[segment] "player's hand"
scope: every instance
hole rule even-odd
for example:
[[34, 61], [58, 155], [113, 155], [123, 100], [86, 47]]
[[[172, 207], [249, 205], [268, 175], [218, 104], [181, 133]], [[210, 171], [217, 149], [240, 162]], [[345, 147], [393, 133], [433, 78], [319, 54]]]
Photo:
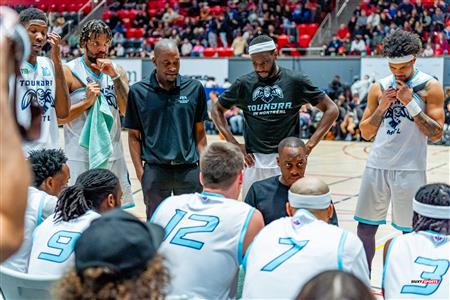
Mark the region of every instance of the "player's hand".
[[396, 101], [397, 97], [397, 90], [391, 87], [383, 91], [378, 108], [383, 112], [387, 111], [387, 110], [391, 105], [392, 103]]
[[101, 91], [100, 92], [100, 87], [97, 83], [93, 82], [94, 83], [88, 83], [86, 86], [86, 101], [88, 105], [88, 107], [91, 107], [94, 103], [99, 95]]
[[251, 153], [247, 153], [246, 151], [245, 144], [239, 144], [239, 147], [241, 151], [244, 155], [244, 162], [246, 167], [251, 167], [253, 166], [255, 162], [255, 158], [253, 154]]
[[107, 59], [97, 59], [96, 63], [91, 64], [92, 67], [107, 75], [108, 75], [113, 78], [116, 77], [117, 77], [118, 74], [111, 60]]
[[412, 88], [408, 88], [410, 87], [405, 83], [403, 81], [399, 81], [398, 79], [397, 83], [398, 87], [396, 98], [405, 106], [412, 100], [413, 90]]
[[140, 183], [142, 183], [143, 173], [144, 175], [144, 170], [142, 167], [138, 169], [136, 169], [136, 173], [137, 179], [138, 179]]
[[60, 42], [61, 44], [61, 37], [59, 34], [52, 32], [50, 33], [48, 33], [47, 40], [48, 42], [51, 46], [51, 57], [54, 62], [55, 62], [56, 59], [56, 62], [60, 63], [61, 57]]

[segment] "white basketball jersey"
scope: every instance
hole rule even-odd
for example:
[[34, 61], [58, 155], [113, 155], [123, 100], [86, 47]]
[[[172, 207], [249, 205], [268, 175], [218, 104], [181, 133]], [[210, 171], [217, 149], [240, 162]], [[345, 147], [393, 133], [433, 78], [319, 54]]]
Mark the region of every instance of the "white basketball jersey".
[[27, 207], [25, 213], [25, 222], [24, 239], [20, 248], [16, 253], [1, 265], [7, 268], [21, 272], [27, 273], [28, 263], [32, 246], [32, 234], [36, 227], [44, 221], [47, 217], [53, 213], [57, 202], [57, 198], [33, 187], [28, 187], [28, 194]]
[[[427, 137], [421, 132], [406, 108], [399, 100], [396, 100], [385, 113], [384, 118], [378, 130], [370, 151], [367, 162], [368, 167], [379, 169], [413, 171], [426, 171], [427, 143]], [[407, 83], [408, 87], [413, 88], [413, 99], [424, 111], [426, 106], [421, 96], [424, 91], [427, 82], [433, 78], [432, 76], [417, 70], [415, 74]], [[385, 90], [392, 86], [396, 88], [396, 83], [394, 75], [390, 75], [380, 80], [380, 84], [383, 90]]]
[[[114, 118], [114, 122], [110, 132], [113, 151], [109, 159], [111, 161], [119, 159], [123, 157], [123, 151], [120, 137], [121, 131], [120, 115], [117, 98], [111, 77], [105, 74], [101, 73], [97, 75], [90, 70], [86, 65], [84, 61], [84, 55], [67, 63], [67, 65], [78, 80], [85, 85], [90, 81], [96, 82], [100, 85], [102, 94], [103, 94], [110, 108], [112, 114]], [[88, 150], [80, 146], [79, 141], [81, 132], [86, 121], [89, 110], [87, 110], [74, 120], [64, 125], [65, 148], [65, 152], [69, 160], [88, 162]], [[86, 90], [84, 87], [71, 92], [70, 97], [71, 105], [74, 105], [86, 99]]]
[[419, 231], [400, 236], [393, 239], [390, 244], [386, 257], [382, 282], [384, 290], [385, 299], [450, 299], [450, 235], [443, 235], [433, 232]]
[[345, 231], [336, 226], [328, 224], [318, 219], [305, 209], [297, 210], [293, 217], [286, 217], [274, 221], [261, 230], [254, 240], [244, 260], [244, 267], [246, 271], [242, 298], [247, 299], [293, 299], [297, 296], [303, 285], [316, 275], [327, 270], [344, 270], [352, 273], [364, 282], [368, 286], [370, 286], [369, 273], [365, 253], [361, 241], [353, 234]]
[[39, 275], [62, 275], [70, 268], [74, 266], [74, 255], [73, 253], [76, 242], [84, 230], [89, 226], [92, 221], [101, 216], [97, 212], [90, 210], [83, 215], [67, 222], [64, 221], [54, 222], [55, 213], [53, 214], [44, 221], [41, 225], [37, 227], [34, 235], [33, 242], [28, 269], [28, 273]]
[[17, 116], [19, 123], [27, 127], [30, 125], [30, 109], [31, 99], [35, 98], [42, 108], [41, 129], [41, 134], [38, 140], [30, 142], [24, 142], [23, 147], [26, 157], [30, 151], [44, 149], [56, 149], [60, 148], [59, 143], [58, 125], [55, 107], [55, 92], [56, 86], [53, 62], [47, 57], [37, 56], [36, 65], [33, 66], [27, 62], [22, 63], [20, 70], [22, 77], [17, 79], [17, 95], [18, 99]]
[[220, 195], [204, 193], [200, 194], [196, 193], [170, 197], [162, 202], [152, 217], [151, 221], [165, 228], [166, 234], [164, 241], [159, 251], [167, 258], [167, 265], [171, 273], [171, 279], [169, 291], [169, 295], [184, 295], [191, 297], [205, 299], [227, 299], [236, 297], [236, 286], [239, 267], [242, 259], [242, 247], [248, 224], [254, 211], [252, 207], [242, 202], [224, 198]]

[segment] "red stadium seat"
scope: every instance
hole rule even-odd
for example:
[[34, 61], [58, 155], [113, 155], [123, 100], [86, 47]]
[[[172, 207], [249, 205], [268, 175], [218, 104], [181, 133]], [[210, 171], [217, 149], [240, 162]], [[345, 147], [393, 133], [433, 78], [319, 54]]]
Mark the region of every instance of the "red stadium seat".
[[217, 49], [215, 48], [208, 47], [207, 49], [206, 47], [203, 53], [204, 57], [214, 57], [216, 55], [217, 51]]
[[299, 24], [297, 27], [299, 37], [301, 35], [307, 34], [307, 29], [308, 25], [306, 24]]
[[280, 49], [287, 45], [289, 42], [289, 38], [288, 36], [283, 34], [278, 37], [277, 44], [278, 49]]
[[104, 20], [108, 20], [112, 17], [113, 13], [113, 12], [109, 10], [105, 10], [102, 15], [102, 19]]
[[135, 38], [137, 30], [136, 28], [129, 28], [126, 32], [126, 38], [129, 39]]
[[305, 48], [309, 47], [310, 39], [311, 41], [311, 36], [310, 36], [306, 34], [302, 35], [301, 35], [299, 39], [299, 44], [301, 48]]
[[222, 48], [218, 48], [218, 56], [221, 57], [230, 57], [234, 56], [234, 53], [233, 48], [226, 48], [220, 47]]
[[309, 36], [314, 36], [314, 35], [316, 32], [319, 26], [319, 24], [315, 23], [311, 23], [313, 24], [308, 24], [306, 28], [306, 34], [311, 35]]
[[134, 37], [139, 39], [144, 37], [145, 31], [143, 28], [137, 28], [134, 34]]

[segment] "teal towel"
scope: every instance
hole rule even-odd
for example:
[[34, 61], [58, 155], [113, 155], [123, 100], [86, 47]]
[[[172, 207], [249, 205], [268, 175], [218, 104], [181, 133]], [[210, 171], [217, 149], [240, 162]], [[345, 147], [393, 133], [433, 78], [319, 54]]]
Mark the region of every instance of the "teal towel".
[[108, 161], [113, 151], [110, 133], [114, 120], [112, 114], [104, 96], [100, 95], [89, 110], [87, 118], [82, 130], [79, 141], [80, 146], [85, 148], [88, 150], [89, 162], [89, 169], [100, 168], [107, 168]]

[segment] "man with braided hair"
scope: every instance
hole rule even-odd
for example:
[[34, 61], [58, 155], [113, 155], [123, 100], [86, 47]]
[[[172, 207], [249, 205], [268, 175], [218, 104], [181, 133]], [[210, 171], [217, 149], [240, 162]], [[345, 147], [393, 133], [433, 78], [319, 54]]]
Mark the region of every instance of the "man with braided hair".
[[54, 212], [57, 201], [57, 197], [66, 186], [71, 174], [66, 163], [67, 158], [62, 150], [49, 149], [30, 151], [28, 160], [32, 168], [34, 180], [33, 185], [28, 188], [27, 207], [25, 213], [25, 226], [24, 239], [21, 247], [12, 257], [2, 264], [4, 267], [21, 272], [27, 273], [28, 262], [31, 251], [32, 243], [32, 234], [36, 227], [40, 224], [50, 215]]
[[[88, 169], [100, 167], [96, 165], [92, 166], [90, 159], [89, 150], [80, 145], [80, 137], [88, 120], [88, 116], [96, 102], [101, 100], [98, 104], [101, 110], [109, 108], [113, 120], [109, 133], [110, 143], [102, 148], [100, 156], [107, 160], [106, 168], [112, 171], [119, 179], [124, 192], [122, 201], [124, 209], [134, 206], [130, 183], [121, 141], [121, 128], [120, 117], [125, 115], [128, 92], [128, 81], [125, 70], [114, 64], [107, 57], [112, 38], [111, 29], [102, 20], [91, 20], [82, 27], [80, 35], [80, 46], [83, 50], [84, 55], [67, 63], [64, 70], [70, 95], [71, 105], [68, 118], [60, 119], [60, 123], [64, 124], [65, 150], [68, 157], [68, 163], [73, 177], [69, 184], [73, 184], [79, 175]], [[107, 137], [96, 137], [104, 141]]]
[[413, 232], [390, 240], [384, 246], [384, 269], [382, 281], [385, 299], [417, 299], [448, 299], [450, 291], [450, 185], [442, 183], [427, 184], [420, 188], [413, 199]]
[[426, 182], [427, 139], [435, 142], [441, 139], [443, 131], [444, 117], [443, 103], [444, 99], [442, 86], [434, 77], [419, 70], [415, 67], [416, 57], [421, 49], [421, 40], [416, 34], [401, 30], [397, 30], [385, 38], [383, 42], [383, 50], [392, 74], [372, 85], [368, 93], [368, 102], [360, 126], [362, 137], [367, 140], [374, 138], [362, 179], [357, 206], [355, 212], [355, 220], [359, 222], [357, 230], [358, 235], [363, 242], [370, 268], [375, 252], [375, 234], [380, 224], [385, 224], [389, 203], [392, 202], [392, 227], [405, 232], [411, 231], [412, 209], [412, 199], [418, 187], [423, 186]]
[[111, 171], [103, 169], [92, 169], [81, 174], [74, 185], [67, 188], [60, 195], [56, 206], [55, 213], [50, 216], [38, 227], [34, 233], [33, 244], [30, 257], [28, 269], [28, 273], [40, 275], [63, 275], [67, 269], [74, 266], [74, 261], [73, 250], [77, 240], [85, 229], [89, 226], [90, 222], [99, 217], [101, 213], [108, 211], [121, 205], [122, 190], [118, 179]]

